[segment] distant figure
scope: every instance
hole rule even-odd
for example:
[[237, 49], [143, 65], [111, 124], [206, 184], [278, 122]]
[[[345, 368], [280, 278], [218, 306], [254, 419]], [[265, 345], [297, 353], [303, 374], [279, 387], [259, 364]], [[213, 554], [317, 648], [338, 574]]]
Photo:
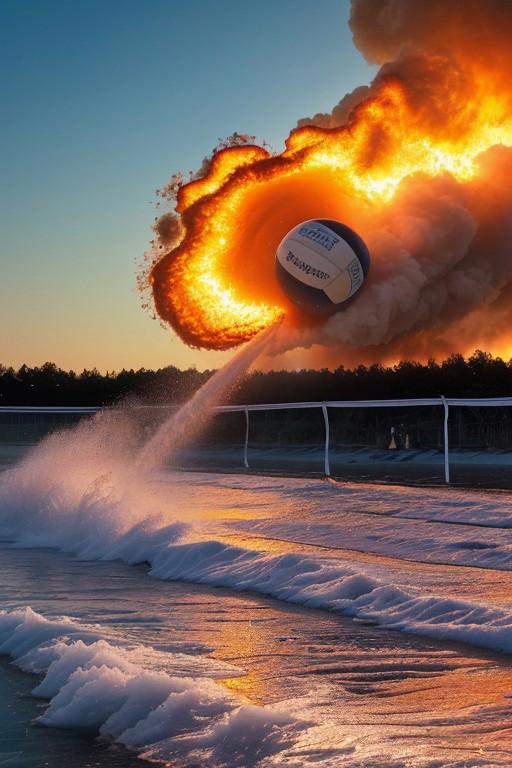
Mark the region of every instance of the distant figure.
[[403, 423], [401, 423], [395, 432], [395, 438], [397, 449], [404, 449], [406, 446], [406, 438], [407, 436], [406, 429]]
[[388, 449], [392, 450], [396, 450], [398, 446], [397, 445], [396, 438], [395, 440], [396, 431], [394, 426], [391, 426], [390, 432], [391, 436], [391, 439], [389, 444]]

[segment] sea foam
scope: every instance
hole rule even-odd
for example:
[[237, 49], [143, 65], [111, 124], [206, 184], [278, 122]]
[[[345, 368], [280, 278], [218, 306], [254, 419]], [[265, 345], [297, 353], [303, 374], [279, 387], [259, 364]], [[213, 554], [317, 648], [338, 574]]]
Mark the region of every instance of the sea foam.
[[[41, 675], [32, 695], [49, 700], [47, 708], [37, 720], [40, 725], [77, 729], [98, 733], [153, 759], [173, 759], [173, 765], [190, 765], [191, 758], [222, 766], [252, 766], [293, 744], [296, 735], [308, 725], [280, 707], [256, 707], [236, 697], [216, 680], [206, 676], [183, 676], [148, 668], [147, 660], [151, 655], [146, 647], [143, 654], [146, 664], [140, 664], [141, 648], [120, 646], [102, 637], [98, 627], [82, 626], [67, 618], [51, 620], [27, 607], [12, 611], [0, 611], [0, 655], [10, 655], [22, 671]], [[242, 672], [226, 663], [223, 672], [224, 677]], [[196, 658], [191, 657], [192, 669]], [[225, 745], [229, 736], [229, 750]]]

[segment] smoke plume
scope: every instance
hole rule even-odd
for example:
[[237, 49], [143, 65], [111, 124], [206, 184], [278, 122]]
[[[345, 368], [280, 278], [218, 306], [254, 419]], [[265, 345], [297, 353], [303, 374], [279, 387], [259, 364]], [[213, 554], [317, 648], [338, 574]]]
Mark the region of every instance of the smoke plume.
[[[509, 83], [512, 60], [512, 3], [507, 0], [431, 0], [427, 4], [405, 0], [353, 0], [350, 23], [355, 44], [368, 61], [381, 66], [373, 82], [343, 97], [330, 113], [302, 119], [291, 133], [283, 153], [272, 156], [265, 148], [243, 143], [220, 149], [204, 167], [204, 176], [177, 186], [177, 217], [161, 219], [155, 227], [161, 248], [150, 276], [157, 311], [188, 344], [221, 349], [242, 343], [284, 313], [287, 318], [273, 338], [273, 352], [290, 364], [290, 349], [310, 348], [310, 362], [329, 364], [418, 359], [484, 348], [504, 356], [512, 354], [512, 186], [512, 89]], [[299, 221], [315, 217], [338, 218], [356, 229], [366, 240], [373, 258], [370, 276], [356, 300], [325, 322], [314, 323], [298, 314], [282, 295], [272, 272], [275, 247], [286, 232]]]

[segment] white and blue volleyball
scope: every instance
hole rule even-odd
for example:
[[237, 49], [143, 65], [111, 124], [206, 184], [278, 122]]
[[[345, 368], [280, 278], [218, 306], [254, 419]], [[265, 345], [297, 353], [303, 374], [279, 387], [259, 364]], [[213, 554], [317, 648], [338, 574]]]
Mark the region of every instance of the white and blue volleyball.
[[362, 287], [370, 267], [370, 255], [364, 242], [351, 228], [337, 221], [326, 219], [315, 219], [300, 223], [285, 236], [279, 245], [276, 254], [276, 273], [282, 289], [288, 298], [307, 314], [320, 315], [328, 315], [339, 311]]

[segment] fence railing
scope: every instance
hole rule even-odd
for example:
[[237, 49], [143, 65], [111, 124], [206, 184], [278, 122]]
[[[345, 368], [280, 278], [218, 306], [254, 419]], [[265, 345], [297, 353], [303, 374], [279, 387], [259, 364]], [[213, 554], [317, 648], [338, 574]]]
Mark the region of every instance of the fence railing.
[[[245, 430], [243, 450], [243, 466], [249, 469], [250, 412], [288, 410], [321, 409], [324, 421], [324, 473], [328, 478], [331, 474], [330, 467], [330, 432], [329, 409], [396, 408], [430, 406], [438, 406], [444, 410], [444, 478], [446, 483], [450, 484], [449, 430], [448, 432], [450, 406], [469, 407], [512, 407], [512, 397], [484, 398], [447, 398], [441, 396], [434, 398], [425, 398], [347, 401], [342, 400], [281, 403], [216, 406], [212, 411], [219, 413], [231, 413], [240, 412], [245, 415]], [[71, 407], [47, 406], [0, 406], [0, 413], [23, 414], [93, 414], [103, 409], [101, 407], [93, 406]], [[179, 406], [160, 406], [140, 405], [131, 407], [135, 410], [147, 409], [156, 410], [175, 410]]]

